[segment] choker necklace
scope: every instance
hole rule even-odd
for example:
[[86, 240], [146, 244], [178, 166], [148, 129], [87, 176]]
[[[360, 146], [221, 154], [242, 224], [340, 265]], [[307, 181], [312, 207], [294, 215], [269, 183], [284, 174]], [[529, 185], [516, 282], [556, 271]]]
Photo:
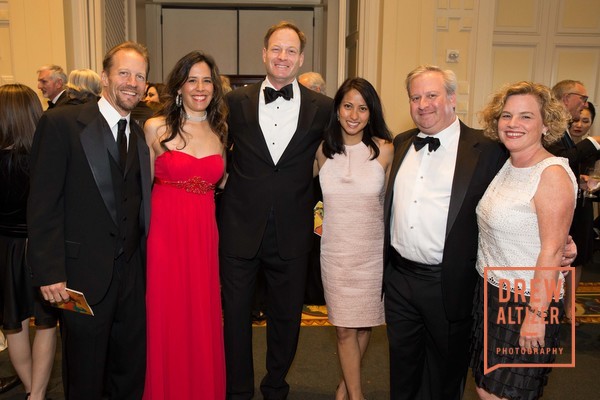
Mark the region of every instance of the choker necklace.
[[185, 119], [190, 121], [197, 122], [201, 122], [206, 120], [207, 118], [207, 113], [208, 112], [204, 111], [204, 114], [200, 116], [192, 116], [188, 114], [185, 112], [183, 112], [184, 116]]

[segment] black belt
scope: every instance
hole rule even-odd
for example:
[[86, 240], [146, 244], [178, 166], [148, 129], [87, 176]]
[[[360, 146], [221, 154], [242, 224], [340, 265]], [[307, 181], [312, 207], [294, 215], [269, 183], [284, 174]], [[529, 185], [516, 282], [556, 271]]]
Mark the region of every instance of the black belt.
[[442, 268], [442, 264], [433, 265], [420, 263], [404, 258], [392, 247], [390, 260], [393, 267], [401, 273], [417, 278], [429, 280], [430, 279], [437, 279], [441, 278]]

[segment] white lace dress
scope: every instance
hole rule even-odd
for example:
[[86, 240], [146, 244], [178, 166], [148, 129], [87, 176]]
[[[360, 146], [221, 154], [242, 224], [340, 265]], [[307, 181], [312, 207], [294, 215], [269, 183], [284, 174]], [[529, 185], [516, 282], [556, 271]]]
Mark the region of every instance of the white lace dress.
[[[573, 183], [573, 196], [576, 197], [577, 189], [577, 182], [569, 166], [567, 159], [559, 157], [548, 157], [537, 164], [526, 168], [515, 168], [508, 159], [489, 186], [476, 208], [479, 230], [477, 269], [480, 275], [484, 277], [484, 267], [535, 267], [538, 255], [541, 249], [537, 216], [533, 202], [533, 198], [537, 190], [542, 172], [551, 165], [561, 165], [569, 175]], [[488, 282], [497, 287], [500, 279], [507, 279], [514, 282], [516, 278], [524, 279], [527, 284], [525, 294], [529, 295], [529, 281], [533, 278], [534, 270], [526, 271], [514, 269], [514, 271], [506, 270], [488, 270]]]

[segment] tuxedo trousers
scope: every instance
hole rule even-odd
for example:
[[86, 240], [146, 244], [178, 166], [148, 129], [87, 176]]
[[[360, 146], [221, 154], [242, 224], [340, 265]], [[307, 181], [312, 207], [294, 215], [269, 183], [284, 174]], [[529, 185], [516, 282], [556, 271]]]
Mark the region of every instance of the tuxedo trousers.
[[98, 304], [91, 305], [94, 316], [67, 311], [62, 311], [61, 326], [63, 357], [63, 381], [66, 400], [99, 400], [107, 398], [113, 400], [132, 400], [141, 399], [143, 394], [146, 362], [146, 340], [145, 279], [141, 253], [139, 247], [128, 262], [122, 254], [114, 261], [112, 280], [105, 296]]
[[449, 321], [446, 316], [442, 295], [441, 266], [436, 266], [438, 270], [415, 264], [402, 258], [395, 252], [384, 274], [385, 308], [390, 360], [390, 399], [395, 400], [461, 400], [469, 362], [469, 351], [471, 339], [472, 318], [456, 321]]
[[292, 259], [283, 259], [279, 256], [275, 222], [271, 215], [268, 221], [258, 253], [254, 258], [247, 259], [220, 254], [220, 267], [224, 321], [224, 334], [226, 365], [227, 400], [242, 400], [252, 399], [254, 392], [254, 376], [252, 346], [252, 322], [251, 313], [257, 276], [261, 269], [264, 273], [266, 288], [266, 303], [265, 307], [267, 339], [266, 375], [262, 380], [260, 388], [265, 399], [285, 399], [289, 392], [289, 386], [285, 379], [295, 355], [298, 341], [307, 272], [308, 254]]

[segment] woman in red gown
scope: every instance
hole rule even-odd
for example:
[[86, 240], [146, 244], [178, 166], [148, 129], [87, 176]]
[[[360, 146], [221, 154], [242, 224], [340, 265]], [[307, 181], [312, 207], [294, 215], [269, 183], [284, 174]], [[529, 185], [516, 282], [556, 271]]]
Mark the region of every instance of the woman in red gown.
[[167, 88], [168, 98], [159, 116], [148, 120], [144, 128], [153, 163], [154, 183], [152, 194], [150, 231], [148, 239], [147, 282], [147, 369], [144, 400], [177, 399], [225, 399], [225, 373], [218, 261], [218, 234], [215, 217], [214, 189], [224, 174], [224, 153], [227, 129], [222, 87], [218, 69], [212, 57], [195, 50], [179, 60], [168, 77]]

